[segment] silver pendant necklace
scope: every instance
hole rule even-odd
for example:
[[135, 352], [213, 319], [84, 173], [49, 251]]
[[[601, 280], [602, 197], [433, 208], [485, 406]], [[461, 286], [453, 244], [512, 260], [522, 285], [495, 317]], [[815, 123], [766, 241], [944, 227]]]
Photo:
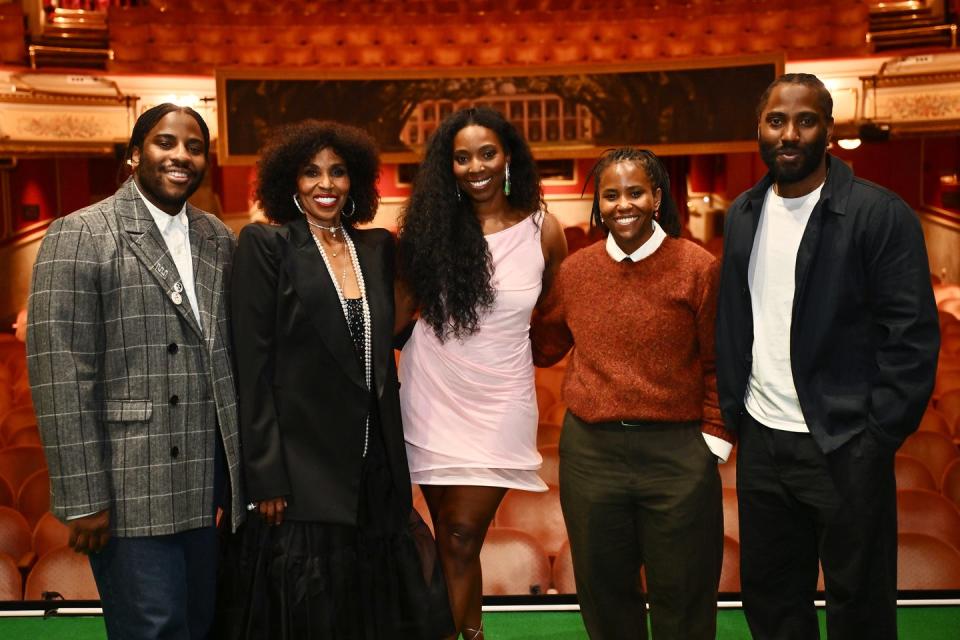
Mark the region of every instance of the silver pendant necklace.
[[[310, 220], [309, 216], [305, 216], [306, 221], [310, 226], [329, 232], [333, 238], [336, 238], [337, 234], [340, 233], [341, 237], [345, 237], [342, 225], [326, 226], [314, 222]], [[344, 247], [343, 246], [335, 251], [331, 250], [331, 254], [333, 257], [337, 257]], [[319, 241], [316, 235], [314, 235], [315, 241]]]

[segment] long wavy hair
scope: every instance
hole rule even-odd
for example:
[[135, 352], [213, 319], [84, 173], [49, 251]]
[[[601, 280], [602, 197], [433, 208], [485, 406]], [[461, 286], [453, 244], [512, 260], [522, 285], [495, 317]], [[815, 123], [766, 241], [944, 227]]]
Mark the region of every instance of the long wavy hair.
[[494, 109], [480, 107], [457, 111], [443, 120], [428, 142], [425, 157], [419, 168], [410, 199], [400, 219], [398, 248], [399, 272], [419, 305], [421, 319], [427, 322], [441, 341], [451, 336], [459, 338], [475, 333], [479, 328], [481, 314], [494, 303], [495, 292], [490, 282], [493, 268], [486, 241], [470, 200], [465, 194], [459, 198], [453, 170], [453, 143], [457, 132], [470, 125], [482, 126], [494, 131], [510, 161], [511, 193], [506, 197], [513, 210], [532, 212], [545, 207], [538, 172], [529, 146], [514, 126]]
[[633, 162], [644, 168], [653, 191], [660, 187], [662, 193], [657, 222], [669, 236], [680, 237], [681, 229], [678, 208], [671, 194], [669, 175], [661, 161], [652, 151], [630, 147], [622, 147], [606, 151], [594, 166], [590, 176], [594, 185], [594, 194], [591, 215], [591, 225], [608, 232], [607, 228], [602, 219], [599, 204], [599, 179], [605, 169], [618, 162]]

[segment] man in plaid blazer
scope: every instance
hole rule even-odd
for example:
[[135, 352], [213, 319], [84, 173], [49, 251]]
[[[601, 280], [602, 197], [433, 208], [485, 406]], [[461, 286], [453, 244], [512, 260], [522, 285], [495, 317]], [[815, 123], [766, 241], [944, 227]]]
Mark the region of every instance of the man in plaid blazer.
[[53, 513], [70, 527], [70, 545], [79, 552], [88, 553], [101, 597], [108, 634], [112, 638], [206, 638], [212, 626], [217, 553], [216, 512], [221, 506], [235, 529], [243, 515], [228, 296], [234, 236], [218, 219], [185, 203], [203, 179], [209, 147], [209, 131], [193, 109], [164, 104], [146, 111], [136, 122], [126, 154], [133, 174], [112, 197], [57, 220], [50, 225], [34, 266], [28, 316], [28, 364], [34, 402], [49, 467]]

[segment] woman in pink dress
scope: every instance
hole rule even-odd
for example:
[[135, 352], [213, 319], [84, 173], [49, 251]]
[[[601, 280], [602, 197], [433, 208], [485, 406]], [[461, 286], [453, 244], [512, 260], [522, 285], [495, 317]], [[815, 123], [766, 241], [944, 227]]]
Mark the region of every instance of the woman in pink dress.
[[482, 640], [480, 549], [490, 523], [507, 489], [542, 491], [547, 488], [537, 474], [542, 459], [536, 449], [538, 415], [529, 331], [531, 314], [567, 252], [561, 225], [545, 210], [538, 174], [531, 152], [518, 131], [497, 112], [486, 108], [460, 110], [443, 121], [431, 139], [401, 224], [399, 244], [398, 325], [404, 325], [416, 310], [420, 313], [400, 360], [401, 404], [411, 479], [421, 487], [433, 520], [456, 628], [466, 640]]

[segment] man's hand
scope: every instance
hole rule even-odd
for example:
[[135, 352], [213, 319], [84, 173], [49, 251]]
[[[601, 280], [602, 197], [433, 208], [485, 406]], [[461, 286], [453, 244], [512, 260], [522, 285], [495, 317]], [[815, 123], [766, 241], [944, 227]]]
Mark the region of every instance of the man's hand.
[[287, 505], [285, 498], [281, 497], [270, 499], [257, 502], [257, 508], [259, 513], [266, 521], [269, 525], [278, 525], [282, 523], [285, 509]]
[[90, 554], [100, 551], [106, 544], [110, 537], [110, 519], [109, 510], [104, 510], [95, 514], [68, 521], [69, 533], [68, 546], [78, 553]]

